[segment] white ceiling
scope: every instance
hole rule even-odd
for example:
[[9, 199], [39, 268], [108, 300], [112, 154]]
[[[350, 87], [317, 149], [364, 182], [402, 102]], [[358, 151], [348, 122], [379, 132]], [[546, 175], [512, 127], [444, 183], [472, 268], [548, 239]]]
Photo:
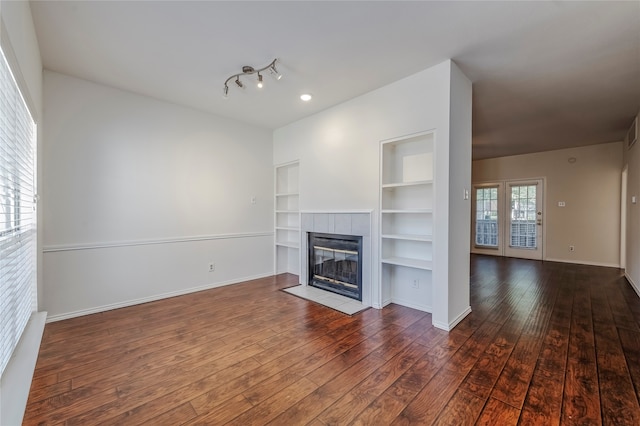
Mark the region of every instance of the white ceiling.
[[[473, 158], [485, 158], [622, 140], [640, 106], [640, 2], [527, 2], [325, 1], [259, 1], [255, 2], [185, 1], [31, 1], [31, 6], [45, 69], [51, 70], [270, 128], [277, 128], [452, 58], [473, 82]], [[231, 86], [228, 100], [222, 99], [222, 83], [244, 65], [263, 67], [277, 57], [281, 81], [265, 78], [266, 85], [261, 91], [251, 84], [243, 90]], [[302, 92], [311, 92], [315, 98], [306, 104], [298, 100]]]

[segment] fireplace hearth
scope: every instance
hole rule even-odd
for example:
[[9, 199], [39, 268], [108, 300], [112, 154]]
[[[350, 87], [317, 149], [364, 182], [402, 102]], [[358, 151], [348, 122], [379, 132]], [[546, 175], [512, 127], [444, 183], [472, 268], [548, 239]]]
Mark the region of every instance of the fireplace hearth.
[[312, 286], [362, 301], [362, 236], [357, 236], [308, 232], [308, 238], [309, 266], [308, 271], [309, 275], [308, 284]]

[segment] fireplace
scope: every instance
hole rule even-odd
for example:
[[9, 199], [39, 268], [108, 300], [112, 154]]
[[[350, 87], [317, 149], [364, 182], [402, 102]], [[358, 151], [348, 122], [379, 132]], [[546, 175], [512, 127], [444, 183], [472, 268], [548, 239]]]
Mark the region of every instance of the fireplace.
[[313, 286], [351, 298], [362, 301], [362, 236], [357, 236], [308, 232], [308, 284]]

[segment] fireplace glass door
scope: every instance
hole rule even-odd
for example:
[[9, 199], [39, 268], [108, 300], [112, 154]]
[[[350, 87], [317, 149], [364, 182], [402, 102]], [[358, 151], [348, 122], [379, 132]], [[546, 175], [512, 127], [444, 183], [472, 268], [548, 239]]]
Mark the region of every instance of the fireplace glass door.
[[362, 242], [361, 237], [327, 234], [309, 233], [309, 284], [313, 286], [362, 301], [361, 288], [361, 263], [360, 258]]

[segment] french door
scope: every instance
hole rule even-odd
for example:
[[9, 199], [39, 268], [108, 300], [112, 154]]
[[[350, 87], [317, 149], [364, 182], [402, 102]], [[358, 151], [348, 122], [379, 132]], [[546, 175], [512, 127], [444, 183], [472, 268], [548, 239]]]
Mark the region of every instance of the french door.
[[476, 184], [473, 188], [472, 233], [472, 252], [476, 253], [542, 260], [543, 248], [543, 208], [544, 204], [543, 193], [543, 179], [521, 181], [506, 181], [490, 183]]

